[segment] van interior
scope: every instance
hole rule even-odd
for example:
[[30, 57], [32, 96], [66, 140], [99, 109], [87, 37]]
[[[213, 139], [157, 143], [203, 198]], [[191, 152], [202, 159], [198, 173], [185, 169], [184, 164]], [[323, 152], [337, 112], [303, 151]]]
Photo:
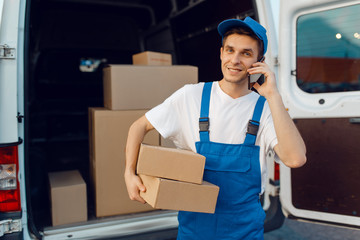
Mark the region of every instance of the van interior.
[[258, 19], [253, 0], [240, 1], [230, 0], [164, 0], [160, 1], [146, 0], [33, 0], [27, 2], [26, 18], [25, 75], [25, 149], [29, 222], [34, 230], [41, 231], [46, 227], [51, 226], [51, 217], [48, 186], [48, 172], [79, 169], [88, 187], [88, 221], [95, 219], [93, 194], [89, 178], [89, 160], [88, 107], [103, 107], [103, 95], [102, 68], [108, 64], [132, 64], [132, 55], [144, 51], [154, 51], [172, 54], [173, 65], [191, 65], [199, 67], [199, 82], [215, 81], [221, 79], [220, 58], [221, 37], [217, 34], [217, 25], [226, 18], [244, 18], [248, 16]]

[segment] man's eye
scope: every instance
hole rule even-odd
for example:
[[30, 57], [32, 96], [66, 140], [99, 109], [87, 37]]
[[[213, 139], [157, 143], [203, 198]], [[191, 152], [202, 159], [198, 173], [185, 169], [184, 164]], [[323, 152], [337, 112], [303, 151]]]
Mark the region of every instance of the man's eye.
[[227, 49], [228, 54], [229, 53], [233, 52], [233, 49]]

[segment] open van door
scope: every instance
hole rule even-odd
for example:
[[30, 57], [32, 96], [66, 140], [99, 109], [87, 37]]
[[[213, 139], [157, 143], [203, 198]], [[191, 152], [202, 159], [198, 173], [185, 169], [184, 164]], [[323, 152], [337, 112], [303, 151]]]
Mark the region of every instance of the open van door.
[[22, 111], [18, 105], [18, 97], [22, 96], [18, 83], [19, 77], [22, 73], [23, 59], [21, 55], [23, 47], [19, 32], [23, 32], [23, 28], [18, 24], [22, 21], [18, 17], [24, 18], [20, 13], [20, 8], [24, 6], [25, 1], [15, 0], [0, 0], [0, 239], [22, 239], [22, 215], [21, 198], [20, 189], [25, 190], [19, 186], [24, 184], [24, 180], [22, 172], [23, 168], [23, 163], [18, 153], [23, 146], [21, 138], [23, 130], [20, 129], [22, 118]]
[[308, 0], [292, 1], [280, 0], [279, 43], [279, 88], [289, 113], [294, 120], [306, 144], [307, 150], [307, 164], [300, 169], [291, 169], [281, 166], [280, 173], [280, 197], [284, 213], [289, 217], [318, 221], [356, 227], [360, 227], [360, 156], [359, 147], [360, 123], [360, 1]]

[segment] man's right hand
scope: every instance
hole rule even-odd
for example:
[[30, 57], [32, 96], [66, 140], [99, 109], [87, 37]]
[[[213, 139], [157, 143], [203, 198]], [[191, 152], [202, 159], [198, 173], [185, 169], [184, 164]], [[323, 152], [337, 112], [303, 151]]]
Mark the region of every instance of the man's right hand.
[[138, 201], [142, 203], [146, 203], [144, 199], [140, 196], [140, 191], [145, 192], [146, 190], [146, 189], [141, 180], [140, 177], [133, 173], [125, 172], [124, 177], [125, 177], [125, 181], [127, 188], [128, 193], [131, 200], [133, 200]]

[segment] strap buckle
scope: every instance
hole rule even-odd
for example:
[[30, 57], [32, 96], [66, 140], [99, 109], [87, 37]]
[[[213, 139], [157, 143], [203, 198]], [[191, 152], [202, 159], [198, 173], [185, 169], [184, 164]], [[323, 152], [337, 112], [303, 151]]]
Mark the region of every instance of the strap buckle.
[[200, 117], [199, 120], [199, 130], [200, 132], [204, 132], [209, 131], [209, 118], [207, 117]]
[[255, 136], [257, 135], [260, 123], [258, 121], [250, 120], [249, 121], [247, 128], [247, 133]]

